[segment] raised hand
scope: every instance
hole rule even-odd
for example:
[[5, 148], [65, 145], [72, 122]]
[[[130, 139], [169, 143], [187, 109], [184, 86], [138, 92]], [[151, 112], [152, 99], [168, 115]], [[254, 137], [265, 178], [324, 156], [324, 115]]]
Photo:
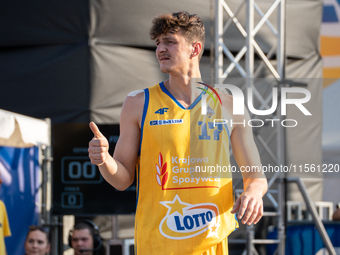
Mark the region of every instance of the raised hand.
[[97, 126], [93, 121], [89, 125], [94, 135], [92, 139], [89, 143], [89, 149], [88, 147], [89, 156], [91, 163], [96, 165], [99, 166], [105, 163], [105, 162], [109, 156], [109, 145], [108, 141], [105, 136], [101, 133]]

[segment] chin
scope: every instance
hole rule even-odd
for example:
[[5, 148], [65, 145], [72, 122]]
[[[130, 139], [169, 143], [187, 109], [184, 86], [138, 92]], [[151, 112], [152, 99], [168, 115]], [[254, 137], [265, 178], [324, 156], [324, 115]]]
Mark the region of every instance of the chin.
[[171, 72], [170, 68], [164, 67], [160, 67], [161, 72], [164, 73], [170, 73]]

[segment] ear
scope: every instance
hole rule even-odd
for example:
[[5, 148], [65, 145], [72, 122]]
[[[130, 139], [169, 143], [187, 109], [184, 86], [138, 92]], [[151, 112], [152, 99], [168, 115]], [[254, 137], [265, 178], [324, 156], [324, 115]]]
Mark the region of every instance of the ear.
[[192, 45], [192, 51], [191, 58], [198, 57], [202, 49], [202, 43], [198, 41], [196, 43], [195, 41]]
[[49, 243], [46, 249], [46, 252], [49, 253], [50, 253], [50, 251], [51, 245]]

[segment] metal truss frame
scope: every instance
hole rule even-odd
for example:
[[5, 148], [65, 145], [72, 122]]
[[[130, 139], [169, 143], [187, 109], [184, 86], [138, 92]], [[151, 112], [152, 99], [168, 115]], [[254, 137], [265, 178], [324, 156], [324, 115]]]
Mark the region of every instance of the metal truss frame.
[[[225, 0], [215, 0], [215, 78], [215, 82], [223, 83], [232, 71], [236, 69], [242, 78], [245, 78], [245, 82], [244, 87], [252, 88], [254, 97], [260, 105], [260, 109], [270, 109], [269, 102], [272, 101], [272, 93], [266, 96], [262, 95], [254, 85], [254, 78], [258, 78], [263, 69], [267, 68], [272, 76], [277, 82], [277, 87], [280, 94], [280, 86], [284, 86], [285, 70], [285, 0], [273, 0], [268, 10], [264, 12], [260, 9], [255, 0], [242, 0], [236, 10], [233, 12]], [[269, 189], [266, 196], [275, 208], [275, 212], [264, 212], [264, 216], [277, 217], [277, 224], [278, 234], [277, 239], [255, 239], [254, 225], [247, 226], [246, 240], [229, 240], [230, 243], [246, 243], [246, 248], [243, 254], [258, 254], [255, 248], [255, 244], [279, 244], [275, 254], [285, 254], [285, 222], [284, 218], [285, 202], [285, 187], [284, 180], [279, 172], [268, 180]], [[256, 132], [255, 136], [257, 140], [262, 146], [260, 154], [266, 153], [278, 165], [285, 165], [285, 133], [284, 129], [281, 125], [277, 125], [274, 132], [267, 137], [262, 136], [260, 132]], [[233, 25], [235, 25], [244, 38], [244, 45], [235, 55], [230, 51], [224, 42], [224, 36], [226, 32]], [[276, 44], [271, 47], [269, 51], [265, 54], [257, 42], [255, 37], [258, 32], [264, 25], [268, 26], [270, 30], [276, 38]], [[246, 28], [243, 27], [238, 18], [242, 8], [246, 8], [246, 13], [247, 17]], [[268, 19], [273, 13], [277, 11], [278, 22], [277, 29]], [[283, 120], [279, 108], [271, 117], [275, 119]], [[268, 144], [272, 142], [276, 137], [276, 151], [273, 151]], [[259, 57], [261, 61], [255, 70], [255, 52]], [[231, 63], [224, 69], [224, 63], [225, 56]], [[276, 66], [273, 65], [270, 60], [276, 53]], [[260, 21], [255, 25], [255, 16], [256, 12], [260, 17]], [[243, 190], [235, 188], [236, 196], [239, 196]], [[245, 57], [245, 68], [241, 66], [240, 60]], [[277, 188], [273, 189], [273, 184], [277, 182]], [[278, 98], [278, 107], [280, 104], [280, 98]], [[278, 198], [273, 198], [275, 193]]]

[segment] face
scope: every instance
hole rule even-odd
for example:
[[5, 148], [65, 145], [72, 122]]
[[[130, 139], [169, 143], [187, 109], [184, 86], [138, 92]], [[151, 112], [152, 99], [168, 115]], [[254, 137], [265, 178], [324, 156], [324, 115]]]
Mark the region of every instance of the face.
[[93, 238], [91, 234], [89, 229], [81, 229], [79, 230], [74, 230], [72, 236], [71, 240], [72, 248], [74, 249], [75, 253], [75, 255], [83, 255], [92, 254], [92, 252], [83, 252], [82, 254], [80, 250], [89, 250], [93, 249]]
[[27, 255], [44, 255], [48, 253], [49, 253], [50, 249], [50, 244], [49, 244], [45, 233], [39, 230], [34, 230], [29, 233], [25, 242], [25, 250]]
[[156, 55], [160, 65], [161, 72], [172, 74], [184, 72], [190, 68], [190, 63], [193, 49], [193, 45], [187, 42], [182, 32], [179, 32], [175, 34], [169, 33], [160, 35], [156, 39]]

